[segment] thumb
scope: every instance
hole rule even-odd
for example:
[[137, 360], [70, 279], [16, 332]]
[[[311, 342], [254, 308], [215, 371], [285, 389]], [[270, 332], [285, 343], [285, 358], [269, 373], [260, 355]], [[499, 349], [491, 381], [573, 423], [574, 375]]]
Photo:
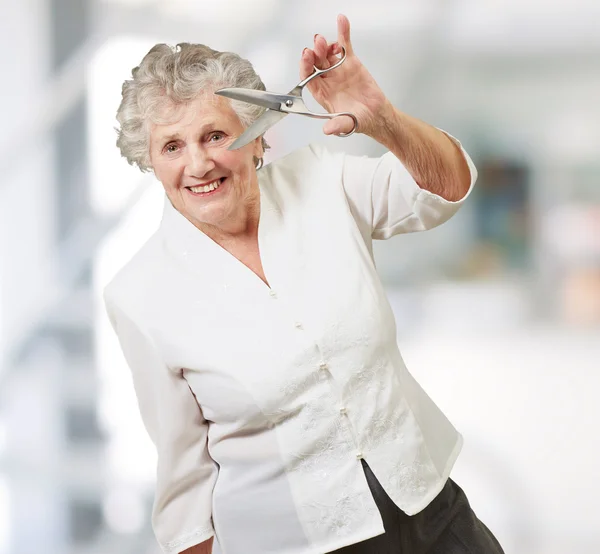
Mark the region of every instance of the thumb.
[[351, 117], [343, 115], [330, 119], [324, 124], [323, 129], [324, 134], [329, 135], [337, 135], [345, 133], [349, 133], [354, 128], [354, 122]]

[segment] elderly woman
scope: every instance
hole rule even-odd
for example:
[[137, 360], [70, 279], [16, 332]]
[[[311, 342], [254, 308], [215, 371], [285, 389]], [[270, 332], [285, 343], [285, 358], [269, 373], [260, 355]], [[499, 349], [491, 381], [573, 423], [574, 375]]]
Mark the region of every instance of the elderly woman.
[[[394, 108], [353, 52], [347, 18], [339, 16], [337, 44], [316, 34], [313, 49], [305, 49], [299, 62], [302, 79], [316, 67], [330, 67], [344, 45], [347, 61], [324, 78], [313, 79], [308, 90], [329, 113], [347, 111], [357, 115], [359, 130], [390, 150], [378, 159], [337, 154], [309, 145], [260, 169], [266, 144], [262, 136], [236, 151], [227, 148], [263, 110], [213, 94], [222, 87], [265, 88], [249, 63], [236, 55], [193, 44], [153, 46], [123, 86], [118, 144], [123, 155], [143, 171], [152, 170], [166, 191], [163, 219], [157, 231], [105, 289], [105, 305], [131, 371], [143, 421], [159, 455], [152, 521], [163, 553], [209, 554], [214, 547], [224, 554], [417, 553], [450, 554], [503, 552], [498, 542], [472, 511], [462, 489], [448, 476], [462, 446], [462, 437], [407, 371], [397, 347], [394, 318], [373, 262], [372, 240], [433, 228], [454, 215], [476, 180], [476, 170], [456, 139]], [[342, 115], [325, 123], [326, 134], [346, 133], [354, 122]]]

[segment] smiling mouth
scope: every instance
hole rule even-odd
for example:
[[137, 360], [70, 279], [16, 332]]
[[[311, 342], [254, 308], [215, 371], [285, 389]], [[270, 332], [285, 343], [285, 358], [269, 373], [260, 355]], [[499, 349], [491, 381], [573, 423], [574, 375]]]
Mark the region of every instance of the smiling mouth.
[[186, 187], [188, 191], [189, 191], [193, 194], [198, 195], [207, 195], [219, 189], [221, 185], [225, 180], [225, 176], [212, 182], [206, 185], [202, 185], [194, 187]]

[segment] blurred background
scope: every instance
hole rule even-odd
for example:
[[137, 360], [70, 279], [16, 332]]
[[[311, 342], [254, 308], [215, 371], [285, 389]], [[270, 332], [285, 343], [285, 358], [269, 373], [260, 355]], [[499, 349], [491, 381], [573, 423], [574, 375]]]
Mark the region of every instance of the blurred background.
[[[452, 221], [430, 232], [396, 237], [376, 244], [376, 260], [398, 319], [398, 340], [409, 369], [464, 435], [465, 445], [452, 476], [465, 489], [477, 514], [495, 532], [508, 554], [598, 554], [600, 550], [600, 406], [600, 3], [596, 0], [438, 0], [251, 0], [24, 0], [0, 4], [2, 150], [0, 160], [0, 554], [158, 554], [149, 523], [155, 464], [154, 452], [140, 422], [130, 376], [101, 305], [101, 289], [155, 229], [161, 217], [163, 192], [155, 178], [127, 165], [115, 146], [115, 115], [123, 82], [154, 43], [201, 42], [220, 50], [233, 50], [250, 59], [270, 90], [287, 91], [297, 83], [299, 54], [317, 32], [334, 41], [339, 11], [350, 17], [354, 50], [396, 106], [457, 136], [475, 161], [480, 175], [476, 192]], [[310, 142], [320, 142], [333, 149], [376, 156], [384, 151], [367, 137], [324, 137], [319, 120], [289, 116], [266, 135], [272, 147], [267, 162]]]

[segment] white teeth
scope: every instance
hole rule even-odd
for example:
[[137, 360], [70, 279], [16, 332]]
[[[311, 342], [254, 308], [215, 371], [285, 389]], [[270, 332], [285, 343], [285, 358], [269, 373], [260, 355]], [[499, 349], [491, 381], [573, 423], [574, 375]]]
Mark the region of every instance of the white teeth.
[[195, 193], [200, 193], [204, 192], [204, 193], [212, 191], [216, 189], [220, 186], [221, 182], [222, 181], [218, 180], [213, 182], [208, 185], [194, 187], [190, 187], [190, 190], [194, 192]]

